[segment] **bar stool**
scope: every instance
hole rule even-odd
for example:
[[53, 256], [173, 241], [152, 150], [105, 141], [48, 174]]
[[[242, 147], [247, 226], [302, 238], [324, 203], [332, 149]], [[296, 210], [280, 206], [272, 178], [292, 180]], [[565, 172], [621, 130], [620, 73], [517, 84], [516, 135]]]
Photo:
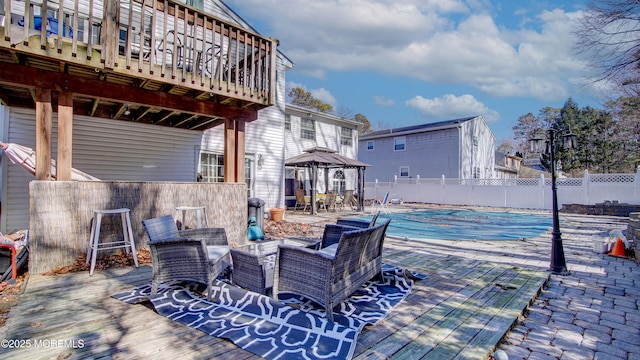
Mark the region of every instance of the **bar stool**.
[[[136, 269], [138, 266], [137, 255], [131, 226], [130, 213], [130, 209], [126, 208], [119, 208], [121, 209], [99, 210], [94, 210], [95, 215], [94, 216], [91, 229], [90, 242], [87, 254], [86, 263], [92, 262], [91, 263], [89, 275], [91, 276], [94, 271], [97, 258], [97, 254], [99, 250], [104, 250], [120, 248], [130, 249]], [[123, 235], [124, 236], [123, 240], [101, 243], [99, 243], [101, 222], [104, 215], [110, 215], [113, 214], [120, 214], [121, 218]]]
[[208, 220], [206, 212], [206, 206], [182, 206], [180, 207], [176, 207], [175, 219], [178, 219], [181, 212], [181, 225], [179, 230], [184, 230], [185, 226], [185, 216], [186, 212], [190, 210], [197, 212], [195, 213], [197, 224], [197, 228], [202, 228], [202, 215], [204, 212], [204, 220], [207, 228], [209, 225]]

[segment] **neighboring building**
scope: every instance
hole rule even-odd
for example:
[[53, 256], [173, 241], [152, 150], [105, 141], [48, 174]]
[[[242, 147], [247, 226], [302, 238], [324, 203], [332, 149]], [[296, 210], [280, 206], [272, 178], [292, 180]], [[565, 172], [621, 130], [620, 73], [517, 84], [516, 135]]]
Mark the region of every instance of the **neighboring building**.
[[502, 153], [496, 151], [495, 156], [495, 177], [500, 179], [507, 178], [517, 178], [521, 167], [522, 161], [521, 157], [509, 154]]
[[[267, 208], [282, 206], [284, 201], [284, 145], [285, 71], [293, 67], [293, 63], [275, 48], [275, 40], [261, 36], [220, 0], [204, 0], [191, 5], [203, 11], [198, 19], [203, 21], [203, 13], [215, 16], [215, 25], [225, 21], [223, 28], [234, 34], [247, 33], [242, 39], [253, 43], [236, 45], [236, 39], [213, 32], [220, 29], [213, 26], [209, 17], [196, 31], [185, 24], [181, 42], [202, 49], [209, 46], [205, 54], [190, 55], [179, 48], [181, 58], [171, 67], [171, 44], [163, 45], [161, 39], [174, 41], [165, 33], [157, 32], [154, 48], [148, 49], [149, 32], [145, 35], [144, 56], [139, 56], [140, 32], [127, 39], [131, 46], [123, 46], [122, 33], [126, 34], [127, 9], [123, 9], [120, 18], [120, 46], [112, 54], [116, 62], [103, 69], [98, 68], [100, 52], [93, 51], [93, 60], [87, 61], [84, 52], [72, 57], [67, 42], [62, 49], [63, 54], [52, 56], [40, 49], [40, 38], [36, 35], [37, 45], [26, 46], [14, 39], [0, 43], [0, 51], [16, 53], [25, 60], [17, 64], [2, 62], [0, 73], [0, 93], [4, 94], [0, 108], [0, 140], [24, 145], [36, 149], [36, 128], [43, 114], [39, 115], [33, 96], [33, 85], [27, 76], [17, 77], [16, 72], [32, 73], [28, 56], [42, 60], [34, 62], [46, 79], [70, 79], [69, 87], [73, 92], [72, 141], [57, 134], [62, 113], [58, 113], [54, 102], [61, 97], [59, 88], [48, 88], [53, 98], [51, 153], [55, 159], [59, 143], [66, 141], [74, 145], [69, 150], [73, 157], [72, 166], [102, 180], [191, 182], [200, 181], [247, 182], [249, 195], [268, 200]], [[1, 211], [0, 232], [6, 232], [29, 227], [29, 183], [35, 177], [3, 158], [0, 163]], [[79, 51], [91, 47], [82, 41], [103, 45], [100, 36], [90, 36], [85, 25], [85, 33], [73, 31], [74, 48], [77, 37]], [[244, 172], [227, 179], [224, 167], [235, 161], [244, 164]], [[255, 54], [261, 55], [253, 59], [236, 51], [248, 51], [248, 46], [255, 46]], [[154, 9], [149, 3], [135, 3], [131, 6], [147, 6], [146, 12], [151, 14]], [[80, 6], [82, 18], [87, 0], [75, 0]], [[194, 36], [204, 28], [208, 29], [202, 40]], [[224, 154], [229, 153], [234, 158], [225, 163]], [[40, 81], [34, 86], [49, 86], [47, 81]], [[140, 21], [139, 12], [134, 11], [134, 21]], [[166, 20], [164, 15], [153, 18], [158, 22]], [[151, 27], [151, 18], [145, 18], [145, 26]], [[15, 84], [19, 79], [27, 79], [27, 84]], [[64, 4], [69, 7], [73, 10], [74, 0]], [[234, 123], [229, 126], [225, 125], [226, 118]], [[12, 14], [12, 18], [20, 19], [21, 14]], [[102, 47], [102, 56], [110, 52]], [[73, 69], [73, 75], [61, 73]], [[177, 16], [184, 16], [184, 12], [176, 11]], [[232, 63], [234, 58], [245, 62]], [[101, 1], [93, 5], [102, 8]], [[48, 61], [56, 65], [41, 65]], [[217, 66], [224, 61], [222, 70]]]
[[470, 117], [388, 130], [377, 131], [360, 136], [358, 154], [358, 160], [372, 165], [367, 170], [367, 181], [393, 181], [395, 176], [399, 179], [406, 179], [418, 177], [425, 178], [460, 178], [464, 179], [477, 178], [491, 178], [494, 166], [495, 137], [481, 116]]
[[[285, 160], [301, 154], [306, 150], [317, 148], [323, 148], [330, 149], [343, 156], [353, 159], [358, 159], [358, 122], [319, 112], [294, 105], [287, 104], [285, 109], [284, 132], [284, 156]], [[323, 171], [319, 171], [317, 182], [317, 192], [324, 193], [328, 190], [336, 190], [339, 194], [343, 194], [345, 190], [356, 190], [357, 170], [353, 169], [331, 168], [326, 175]], [[295, 205], [294, 189], [303, 188], [309, 193], [311, 176], [308, 168], [294, 168], [288, 167], [284, 170], [286, 205], [291, 206]]]

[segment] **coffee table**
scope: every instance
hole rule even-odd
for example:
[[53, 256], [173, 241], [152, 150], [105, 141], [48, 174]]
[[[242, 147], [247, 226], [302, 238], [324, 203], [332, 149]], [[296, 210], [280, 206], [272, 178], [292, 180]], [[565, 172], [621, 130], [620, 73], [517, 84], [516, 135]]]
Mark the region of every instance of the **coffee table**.
[[237, 286], [262, 294], [268, 294], [273, 286], [276, 256], [278, 251], [278, 245], [283, 244], [304, 247], [315, 249], [319, 243], [319, 240], [312, 240], [281, 239], [256, 242], [236, 248], [230, 250], [232, 258], [233, 267], [232, 276], [232, 283]]

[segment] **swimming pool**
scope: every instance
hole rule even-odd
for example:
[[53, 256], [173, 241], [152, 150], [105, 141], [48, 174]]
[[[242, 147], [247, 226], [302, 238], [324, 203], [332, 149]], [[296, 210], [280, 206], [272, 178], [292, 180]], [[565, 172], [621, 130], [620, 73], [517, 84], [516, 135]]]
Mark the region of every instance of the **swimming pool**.
[[538, 214], [492, 211], [482, 211], [466, 209], [429, 209], [402, 213], [382, 214], [379, 216], [392, 219], [386, 234], [393, 236], [413, 238], [423, 238], [447, 240], [515, 240], [537, 236], [548, 230], [552, 225], [552, 217]]

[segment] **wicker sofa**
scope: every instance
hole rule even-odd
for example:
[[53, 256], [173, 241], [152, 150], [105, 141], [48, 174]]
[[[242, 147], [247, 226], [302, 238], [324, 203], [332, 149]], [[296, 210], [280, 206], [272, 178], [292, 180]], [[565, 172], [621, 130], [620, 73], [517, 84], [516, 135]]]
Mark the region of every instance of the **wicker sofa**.
[[224, 228], [208, 228], [179, 230], [171, 214], [160, 217], [141, 221], [150, 239], [148, 244], [150, 248], [152, 257], [152, 294], [156, 294], [159, 283], [174, 280], [187, 280], [200, 282], [207, 285], [208, 298], [211, 299], [211, 286], [216, 277], [231, 265], [231, 260], [229, 252], [230, 248]]
[[371, 220], [350, 219], [349, 218], [343, 219], [344, 218], [337, 219], [336, 224], [339, 225], [343, 225], [361, 228], [373, 227], [375, 224], [380, 214], [380, 211], [376, 211], [378, 212], [373, 216]]
[[382, 255], [382, 249], [385, 233], [390, 221], [388, 219], [375, 226], [366, 228], [352, 228], [347, 231], [342, 232], [338, 241], [319, 250], [313, 250], [280, 244], [276, 267], [276, 274], [273, 293], [275, 298], [284, 293], [301, 295], [324, 307], [326, 311], [326, 316], [329, 320], [333, 320], [333, 307], [348, 297], [366, 282], [376, 276], [381, 275]]

